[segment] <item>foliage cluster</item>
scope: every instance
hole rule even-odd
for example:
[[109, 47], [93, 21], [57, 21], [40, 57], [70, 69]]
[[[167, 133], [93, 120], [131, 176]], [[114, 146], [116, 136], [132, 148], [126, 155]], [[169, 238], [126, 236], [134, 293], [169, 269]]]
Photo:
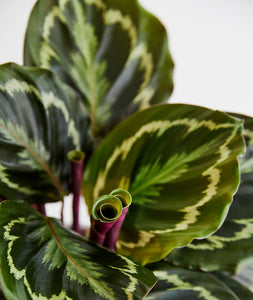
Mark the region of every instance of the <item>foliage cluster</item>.
[[[158, 19], [148, 12], [135, 0], [38, 0], [31, 14], [26, 33], [24, 51], [24, 67], [10, 62], [0, 66], [0, 276], [2, 299], [39, 300], [56, 299], [164, 299], [253, 300], [253, 292], [232, 277], [253, 258], [253, 199], [253, 121], [250, 117], [217, 111], [191, 105], [166, 103], [173, 89], [173, 61], [169, 51], [166, 31]], [[71, 228], [64, 227], [64, 218], [58, 220], [47, 216], [45, 203], [64, 202], [69, 194], [73, 194], [73, 224]], [[84, 197], [90, 215], [91, 225], [88, 230], [80, 226], [81, 213], [79, 206], [81, 196]]]

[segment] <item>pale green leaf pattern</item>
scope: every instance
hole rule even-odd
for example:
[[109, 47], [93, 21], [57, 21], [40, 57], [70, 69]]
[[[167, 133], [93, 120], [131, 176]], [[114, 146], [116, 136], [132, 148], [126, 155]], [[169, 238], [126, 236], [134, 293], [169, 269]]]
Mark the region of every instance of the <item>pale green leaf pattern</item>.
[[137, 110], [148, 107], [153, 104], [166, 101], [172, 92], [173, 86], [172, 80], [173, 64], [168, 48], [168, 40], [164, 27], [155, 17], [142, 8], [136, 0], [122, 0], [117, 2], [110, 0], [78, 0], [74, 1], [66, 0], [49, 0], [47, 1], [38, 1], [32, 12], [28, 26], [25, 44], [24, 55], [26, 65], [36, 65], [51, 69], [55, 72], [67, 83], [79, 91], [82, 96], [82, 100], [91, 116], [91, 129], [96, 136], [101, 137], [119, 122]]
[[152, 272], [138, 265], [127, 258], [101, 248], [61, 226], [55, 219], [43, 217], [24, 202], [5, 201], [0, 204], [1, 246], [0, 252], [1, 256], [1, 283], [5, 295], [11, 299], [59, 300], [82, 299], [142, 299], [156, 281], [155, 277]]
[[247, 146], [247, 150], [244, 156], [239, 158], [241, 168], [241, 180], [239, 188], [235, 196], [227, 217], [221, 228], [213, 235], [203, 240], [195, 241], [186, 247], [181, 249], [177, 249], [173, 250], [166, 260], [178, 266], [187, 267], [209, 271], [225, 271], [233, 273], [240, 271], [240, 266], [248, 263], [253, 260], [253, 220], [252, 216], [253, 210], [253, 203], [252, 199], [253, 191], [253, 176], [252, 161], [253, 153], [252, 149], [253, 143], [253, 118], [237, 114], [234, 116], [239, 117], [245, 121], [244, 126], [245, 126], [244, 135]]
[[158, 263], [149, 267], [153, 270], [159, 281], [146, 299], [149, 300], [160, 300], [168, 299], [172, 300], [189, 299], [195, 300], [199, 299], [204, 300], [240, 300], [253, 300], [253, 293], [238, 282], [227, 276], [220, 273], [205, 273], [205, 272], [183, 269], [171, 266], [165, 263]]
[[87, 115], [75, 92], [66, 87], [49, 71], [36, 68], [21, 67], [15, 64], [8, 64], [0, 66], [0, 184], [0, 198], [18, 200], [24, 198], [28, 201], [46, 202], [62, 200], [63, 196], [69, 192], [70, 164], [67, 159], [67, 152], [74, 149], [81, 149], [89, 154], [90, 140], [88, 133], [88, 120]]
[[194, 238], [200, 238], [209, 235], [219, 227], [226, 215], [239, 182], [238, 163], [237, 158], [244, 150], [244, 144], [242, 136], [242, 125], [240, 121], [230, 117], [223, 113], [189, 105], [165, 104], [147, 109], [134, 115], [120, 124], [103, 142], [93, 155], [86, 169], [83, 187], [86, 201], [90, 211], [93, 202], [101, 195], [106, 194], [116, 188], [128, 189], [133, 197], [133, 202], [126, 217], [118, 243], [118, 251], [132, 257], [143, 264], [161, 259], [173, 249], [187, 244]]

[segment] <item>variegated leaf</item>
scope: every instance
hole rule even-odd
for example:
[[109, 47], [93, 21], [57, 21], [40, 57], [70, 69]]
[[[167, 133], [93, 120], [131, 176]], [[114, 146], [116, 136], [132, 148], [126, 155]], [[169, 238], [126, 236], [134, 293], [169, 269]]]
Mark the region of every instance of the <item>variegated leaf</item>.
[[100, 299], [127, 299], [142, 299], [157, 280], [151, 271], [138, 265], [126, 257], [115, 254], [88, 241], [73, 232], [66, 229], [59, 224], [57, 220], [44, 217], [37, 212], [24, 202], [5, 201], [0, 204], [0, 231], [1, 235], [0, 246], [1, 267], [0, 272], [1, 284], [7, 299], [28, 300], [40, 300], [55, 299], [59, 300]]
[[122, 0], [118, 1], [110, 0], [39, 0], [36, 5], [31, 15], [27, 31], [25, 46], [25, 64], [40, 66], [51, 69], [59, 75], [64, 81], [72, 86], [82, 94], [83, 101], [90, 113], [92, 122], [91, 127], [94, 135], [103, 135], [120, 121], [135, 111], [167, 100], [172, 91], [173, 84], [172, 79], [173, 63], [168, 48], [167, 36], [164, 28], [156, 18], [141, 7], [137, 0]]
[[209, 271], [220, 270], [235, 273], [241, 264], [247, 264], [249, 260], [253, 260], [253, 119], [245, 116], [235, 115], [245, 120], [245, 129], [244, 134], [247, 146], [247, 150], [244, 156], [240, 158], [241, 174], [241, 182], [225, 222], [219, 230], [213, 235], [203, 240], [195, 241], [186, 247], [181, 249], [174, 249], [166, 259], [166, 260], [178, 266], [182, 266], [191, 268], [195, 268]]
[[45, 202], [62, 200], [63, 195], [69, 192], [70, 170], [70, 163], [67, 159], [67, 152], [74, 149], [81, 149], [87, 153], [90, 140], [88, 133], [89, 125], [85, 110], [78, 97], [69, 87], [65, 87], [51, 72], [37, 68], [24, 67], [14, 64], [0, 65], [0, 198], [16, 200], [24, 198], [28, 201]]
[[247, 288], [231, 278], [223, 274], [215, 272], [216, 273], [207, 273], [199, 271], [189, 270], [170, 266], [165, 263], [159, 263], [151, 267], [158, 279], [158, 282], [147, 298], [147, 300], [163, 300], [167, 299], [174, 300], [179, 300], [183, 299], [192, 300], [244, 300], [253, 300], [253, 293]]
[[107, 194], [112, 190], [118, 188], [128, 189], [133, 197], [133, 201], [125, 220], [117, 246], [119, 252], [129, 256], [143, 264], [161, 259], [169, 253], [173, 248], [186, 245], [194, 238], [202, 238], [214, 232], [224, 220], [239, 182], [239, 177], [237, 156], [244, 150], [244, 142], [241, 134], [242, 126], [240, 120], [232, 118], [225, 114], [199, 107], [180, 104], [165, 104], [150, 108], [135, 114], [120, 124], [105, 139], [93, 155], [87, 166], [84, 178], [83, 187], [86, 200], [90, 211], [94, 201], [102, 194]]

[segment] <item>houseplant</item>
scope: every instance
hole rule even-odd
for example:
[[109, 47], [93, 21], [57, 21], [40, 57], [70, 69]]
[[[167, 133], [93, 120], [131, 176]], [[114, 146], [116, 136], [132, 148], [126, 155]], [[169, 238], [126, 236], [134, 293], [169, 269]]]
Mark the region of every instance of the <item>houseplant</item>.
[[[252, 292], [229, 276], [245, 259], [252, 259], [251, 179], [252, 175], [251, 147], [253, 131], [251, 118], [214, 111], [201, 107], [179, 104], [163, 104], [172, 92], [172, 80], [173, 62], [169, 53], [166, 33], [161, 23], [135, 1], [95, 0], [78, 1], [58, 0], [39, 0], [34, 8], [29, 22], [25, 41], [24, 66], [5, 64], [0, 67], [0, 158], [0, 196], [3, 201], [0, 205], [1, 255], [1, 286], [6, 299], [141, 299], [146, 296], [151, 299], [253, 299]], [[69, 193], [73, 193], [73, 228], [64, 228], [64, 221], [46, 217], [45, 203], [62, 201]], [[91, 228], [86, 233], [79, 225], [79, 201], [81, 189], [91, 217]], [[247, 144], [246, 154], [241, 159], [242, 181], [229, 213], [228, 212], [240, 180], [238, 159], [245, 151], [245, 140]], [[117, 227], [127, 207], [128, 211], [121, 229]], [[112, 240], [119, 233], [117, 244]]]

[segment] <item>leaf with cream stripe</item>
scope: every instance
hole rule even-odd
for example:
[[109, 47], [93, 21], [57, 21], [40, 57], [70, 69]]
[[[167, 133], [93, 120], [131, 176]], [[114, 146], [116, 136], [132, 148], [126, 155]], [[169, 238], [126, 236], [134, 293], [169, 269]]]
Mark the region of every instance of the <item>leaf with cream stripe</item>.
[[244, 146], [242, 135], [242, 123], [237, 119], [232, 118], [223, 113], [199, 107], [180, 104], [166, 104], [150, 108], [135, 114], [117, 126], [105, 139], [92, 156], [88, 164], [84, 175], [83, 188], [86, 201], [90, 212], [93, 203], [100, 195], [107, 194], [112, 190], [118, 188], [128, 189], [134, 199], [126, 218], [117, 245], [119, 252], [132, 257], [143, 264], [161, 259], [169, 253], [173, 248], [186, 245], [194, 238], [203, 238], [216, 230], [224, 220], [239, 182], [239, 177], [237, 156], [243, 152]]
[[173, 89], [172, 75], [173, 69], [173, 63], [168, 48], [168, 39], [163, 25], [152, 15], [148, 12], [135, 0], [123, 0], [119, 1], [111, 0], [78, 0], [74, 1], [66, 0], [39, 0], [36, 4], [32, 12], [27, 31], [24, 52], [24, 60], [26, 65], [35, 65], [51, 69], [55, 72], [67, 83], [80, 92], [83, 102], [91, 116], [91, 130], [98, 137], [102, 137], [114, 126], [129, 115], [138, 110], [148, 107], [153, 104], [167, 101]]
[[85, 109], [79, 100], [77, 94], [58, 80], [51, 72], [37, 68], [24, 67], [14, 64], [0, 65], [0, 198], [5, 199], [19, 200], [24, 198], [28, 201], [44, 202], [59, 201], [70, 189], [70, 164], [67, 160], [67, 152], [74, 149], [81, 149], [88, 154], [90, 141], [88, 134], [89, 123]]
[[240, 118], [245, 121], [244, 126], [245, 126], [244, 135], [246, 142], [247, 150], [244, 156], [239, 158], [241, 173], [241, 180], [239, 188], [235, 196], [226, 220], [220, 229], [213, 235], [203, 240], [196, 240], [185, 248], [173, 250], [166, 260], [176, 265], [191, 268], [213, 271], [219, 270], [234, 273], [240, 270], [241, 265], [247, 264], [251, 260], [253, 261], [253, 188], [253, 169], [252, 165], [253, 155], [253, 119], [246, 116], [232, 114]]
[[5, 201], [0, 204], [0, 232], [1, 236], [0, 247], [0, 278], [3, 291], [7, 299], [28, 300], [47, 300], [51, 299], [66, 300], [90, 299], [129, 300], [135, 300], [142, 299], [155, 284], [156, 278], [151, 271], [135, 263], [129, 259], [102, 248], [90, 242], [59, 224], [55, 219], [44, 217], [24, 202]]
[[244, 299], [251, 300], [253, 299], [253, 293], [243, 285], [229, 277], [220, 273], [209, 273], [198, 271], [188, 270], [171, 266], [163, 262], [155, 264], [150, 267], [154, 272], [158, 279], [158, 282], [146, 299], [149, 300], [162, 300], [166, 299], [175, 300], [183, 299], [206, 300], [223, 300], [227, 299], [232, 300]]

